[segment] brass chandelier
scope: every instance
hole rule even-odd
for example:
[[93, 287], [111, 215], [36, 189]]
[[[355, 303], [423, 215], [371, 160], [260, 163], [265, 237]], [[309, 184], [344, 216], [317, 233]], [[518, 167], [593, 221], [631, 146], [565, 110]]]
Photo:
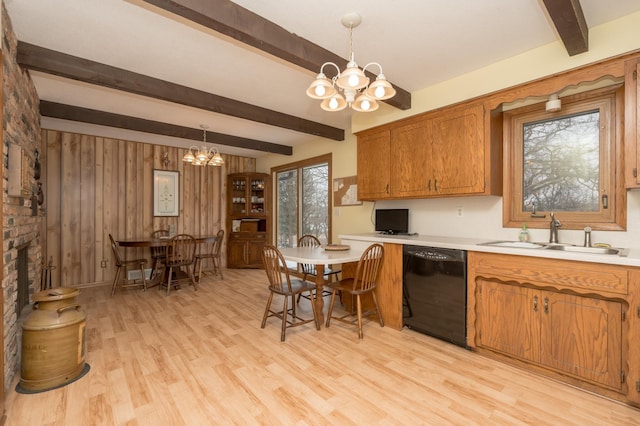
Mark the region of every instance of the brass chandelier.
[[[383, 74], [381, 65], [376, 62], [367, 63], [361, 70], [355, 61], [352, 45], [352, 30], [361, 23], [361, 17], [357, 14], [351, 13], [343, 16], [341, 23], [349, 29], [349, 61], [345, 70], [341, 72], [339, 66], [332, 62], [327, 62], [322, 65], [320, 72], [308, 88], [306, 92], [309, 97], [316, 99], [322, 99], [321, 108], [327, 111], [339, 111], [349, 106], [356, 111], [365, 112], [375, 111], [379, 106], [377, 101], [392, 98], [397, 92]], [[376, 65], [380, 71], [375, 81], [369, 85], [370, 81], [364, 72], [368, 67]], [[325, 66], [331, 66], [335, 68], [337, 73], [332, 79], [328, 79], [324, 73]]]
[[190, 147], [181, 160], [193, 165], [208, 166], [206, 165], [214, 166], [221, 166], [224, 164], [224, 160], [217, 149], [215, 147], [207, 148], [206, 143], [206, 133], [209, 126], [201, 125], [200, 126], [203, 130], [203, 144], [200, 149], [195, 145]]

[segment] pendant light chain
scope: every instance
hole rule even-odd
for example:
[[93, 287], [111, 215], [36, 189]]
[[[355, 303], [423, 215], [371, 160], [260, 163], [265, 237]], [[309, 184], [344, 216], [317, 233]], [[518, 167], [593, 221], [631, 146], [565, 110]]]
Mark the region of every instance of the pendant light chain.
[[353, 35], [353, 24], [350, 24], [349, 29], [350, 32], [349, 37], [349, 61], [354, 61], [353, 46], [352, 33]]

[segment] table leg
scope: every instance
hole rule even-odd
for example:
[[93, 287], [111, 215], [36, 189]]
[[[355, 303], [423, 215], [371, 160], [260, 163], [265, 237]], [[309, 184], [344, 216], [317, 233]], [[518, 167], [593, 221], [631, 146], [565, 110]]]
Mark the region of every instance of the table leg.
[[159, 270], [158, 272], [157, 267], [156, 260], [154, 260], [154, 266], [152, 266], [152, 271], [150, 280], [147, 283], [147, 288], [152, 288], [157, 286], [161, 283], [163, 278], [165, 277], [165, 272], [164, 274], [165, 269], [163, 266], [160, 272]]
[[316, 308], [316, 312], [320, 325], [323, 326], [324, 324], [324, 315], [323, 311], [324, 305], [324, 301], [322, 295], [323, 291], [324, 279], [324, 265], [319, 263], [316, 267], [316, 281], [315, 279], [316, 287], [315, 300]]

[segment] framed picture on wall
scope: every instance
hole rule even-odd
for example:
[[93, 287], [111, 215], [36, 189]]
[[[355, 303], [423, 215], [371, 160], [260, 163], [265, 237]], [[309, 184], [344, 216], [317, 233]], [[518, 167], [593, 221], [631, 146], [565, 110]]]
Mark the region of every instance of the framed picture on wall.
[[153, 170], [153, 216], [179, 216], [179, 172], [175, 171], [157, 170]]

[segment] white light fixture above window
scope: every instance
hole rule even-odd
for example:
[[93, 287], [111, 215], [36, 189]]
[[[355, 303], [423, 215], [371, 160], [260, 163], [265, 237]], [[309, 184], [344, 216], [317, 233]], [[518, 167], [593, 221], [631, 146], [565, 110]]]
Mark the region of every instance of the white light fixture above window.
[[[392, 98], [397, 92], [383, 74], [381, 65], [375, 62], [368, 63], [361, 70], [355, 62], [352, 44], [352, 30], [361, 23], [361, 17], [355, 13], [344, 15], [341, 23], [349, 29], [349, 61], [345, 70], [341, 72], [339, 66], [332, 62], [327, 62], [322, 65], [320, 72], [308, 88], [306, 92], [309, 97], [316, 99], [322, 99], [321, 108], [327, 111], [339, 111], [349, 106], [357, 111], [364, 112], [375, 111], [379, 106], [377, 101]], [[380, 69], [375, 81], [369, 85], [370, 79], [364, 74], [367, 68], [374, 65]], [[331, 66], [335, 68], [337, 73], [332, 79], [328, 79], [324, 73], [325, 66]]]
[[548, 102], [546, 102], [545, 107], [546, 111], [549, 112], [555, 112], [561, 110], [561, 101], [558, 96], [557, 94], [552, 94], [549, 98]]
[[215, 147], [207, 148], [206, 143], [206, 132], [209, 126], [202, 125], [200, 126], [203, 130], [203, 144], [199, 150], [197, 146], [191, 146], [183, 157], [182, 161], [190, 163], [193, 165], [199, 165], [204, 166], [208, 165], [215, 166], [220, 166], [224, 164], [224, 160], [218, 151]]

